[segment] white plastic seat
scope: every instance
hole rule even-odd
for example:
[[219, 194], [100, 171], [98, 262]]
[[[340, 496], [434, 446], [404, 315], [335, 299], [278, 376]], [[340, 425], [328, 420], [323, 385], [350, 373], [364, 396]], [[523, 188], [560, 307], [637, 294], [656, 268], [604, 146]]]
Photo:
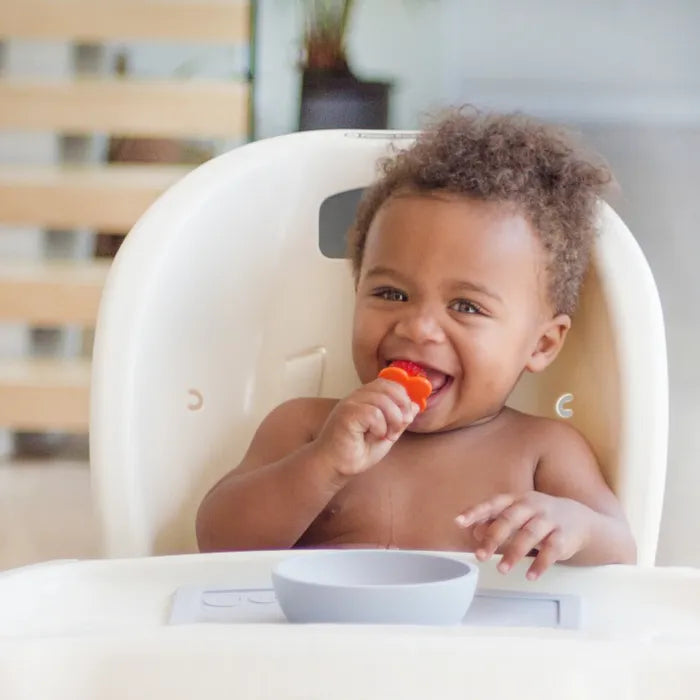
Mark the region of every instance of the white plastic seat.
[[[102, 298], [94, 348], [90, 439], [92, 472], [107, 556], [133, 556], [195, 551], [194, 520], [199, 501], [218, 477], [237, 464], [262, 417], [282, 400], [297, 395], [342, 396], [357, 384], [350, 356], [350, 327], [353, 293], [349, 262], [325, 257], [319, 250], [319, 207], [329, 196], [368, 185], [376, 175], [376, 159], [386, 154], [392, 139], [403, 144], [411, 134], [330, 131], [295, 134], [249, 144], [202, 165], [159, 198], [134, 227], [114, 262]], [[658, 295], [650, 270], [634, 238], [613, 211], [603, 203], [593, 265], [564, 352], [545, 374], [525, 376], [509, 403], [534, 413], [555, 417], [554, 406], [559, 395], [573, 393], [573, 422], [589, 439], [628, 516], [637, 541], [640, 564], [653, 564], [661, 513], [666, 464], [668, 398], [664, 328]]]

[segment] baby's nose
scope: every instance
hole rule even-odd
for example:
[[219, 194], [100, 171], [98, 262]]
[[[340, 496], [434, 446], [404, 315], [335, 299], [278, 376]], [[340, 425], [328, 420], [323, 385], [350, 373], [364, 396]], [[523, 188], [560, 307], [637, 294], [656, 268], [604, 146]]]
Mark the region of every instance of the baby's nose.
[[399, 321], [396, 325], [396, 334], [411, 341], [416, 343], [435, 342], [441, 342], [446, 338], [441, 324], [434, 314], [424, 310], [422, 311], [407, 312]]

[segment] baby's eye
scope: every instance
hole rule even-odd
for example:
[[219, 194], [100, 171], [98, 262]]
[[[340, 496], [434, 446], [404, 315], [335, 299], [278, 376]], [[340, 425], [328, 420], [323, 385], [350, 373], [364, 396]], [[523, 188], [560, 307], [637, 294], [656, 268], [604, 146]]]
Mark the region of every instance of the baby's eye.
[[456, 299], [450, 303], [449, 308], [459, 313], [470, 314], [479, 314], [483, 313], [483, 309], [478, 304], [464, 299]]
[[393, 288], [381, 288], [373, 291], [373, 296], [380, 298], [387, 301], [398, 302], [403, 302], [407, 300], [407, 295], [400, 290]]

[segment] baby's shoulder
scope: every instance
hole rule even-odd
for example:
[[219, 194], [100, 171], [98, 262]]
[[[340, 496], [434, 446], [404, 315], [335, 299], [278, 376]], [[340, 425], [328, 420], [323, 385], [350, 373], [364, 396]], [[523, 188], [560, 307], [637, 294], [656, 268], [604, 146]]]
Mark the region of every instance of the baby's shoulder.
[[301, 398], [283, 402], [267, 414], [256, 430], [243, 461], [237, 469], [244, 471], [266, 464], [274, 462], [300, 448], [305, 444], [314, 440], [335, 402], [327, 399], [311, 398]]
[[288, 400], [279, 405], [271, 411], [263, 423], [276, 428], [283, 427], [287, 431], [306, 434], [308, 439], [314, 439], [325, 422], [328, 416], [337, 403], [338, 399], [314, 397], [302, 397]]
[[507, 408], [506, 424], [508, 429], [519, 435], [520, 439], [547, 450], [553, 447], [563, 446], [574, 443], [585, 442], [585, 439], [575, 427], [560, 420], [524, 413], [511, 408]]

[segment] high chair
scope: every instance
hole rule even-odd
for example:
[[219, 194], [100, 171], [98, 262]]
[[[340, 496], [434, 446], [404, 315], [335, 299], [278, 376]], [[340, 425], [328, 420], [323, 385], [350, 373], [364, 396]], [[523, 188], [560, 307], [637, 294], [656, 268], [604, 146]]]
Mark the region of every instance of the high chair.
[[[319, 245], [319, 227], [327, 249], [326, 234], [345, 230], [351, 221], [353, 195], [376, 177], [376, 160], [413, 139], [412, 133], [327, 131], [301, 133], [261, 141], [236, 149], [199, 167], [160, 197], [135, 225], [114, 261], [100, 305], [93, 360], [90, 447], [94, 488], [103, 529], [105, 555], [115, 557], [196, 551], [194, 520], [199, 501], [218, 478], [239, 462], [259, 422], [274, 406], [288, 398], [302, 395], [343, 396], [358, 383], [350, 357], [350, 326], [354, 291], [348, 260], [324, 255]], [[560, 357], [544, 374], [524, 376], [508, 403], [523, 410], [572, 422], [588, 439], [628, 517], [637, 542], [639, 564], [653, 565], [661, 513], [666, 465], [668, 401], [664, 328], [658, 293], [647, 263], [633, 236], [610, 207], [601, 202], [593, 262], [569, 336]], [[558, 417], [555, 407], [567, 393], [574, 397], [564, 406], [574, 412], [570, 418]]]

